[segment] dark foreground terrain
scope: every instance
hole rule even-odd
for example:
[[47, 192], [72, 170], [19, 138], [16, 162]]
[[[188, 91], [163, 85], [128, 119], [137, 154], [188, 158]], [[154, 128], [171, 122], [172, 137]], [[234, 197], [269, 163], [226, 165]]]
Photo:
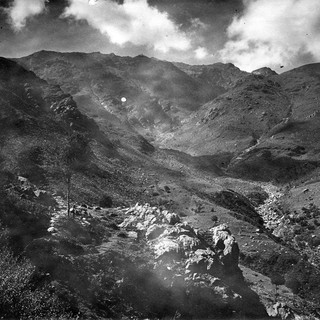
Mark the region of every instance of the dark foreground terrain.
[[0, 57], [0, 316], [5, 319], [268, 319], [320, 319], [320, 232], [319, 115], [320, 64], [302, 67], [279, 75], [266, 67], [249, 74], [231, 65], [192, 66], [161, 61], [143, 56], [131, 58], [112, 55], [50, 52], [43, 51], [14, 61]]

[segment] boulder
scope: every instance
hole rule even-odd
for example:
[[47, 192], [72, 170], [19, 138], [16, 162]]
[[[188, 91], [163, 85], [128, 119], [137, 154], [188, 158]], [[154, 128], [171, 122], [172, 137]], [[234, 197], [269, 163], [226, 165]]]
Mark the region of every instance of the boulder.
[[189, 226], [185, 224], [180, 224], [180, 223], [173, 226], [169, 225], [165, 225], [167, 226], [165, 231], [164, 232], [164, 236], [171, 237], [178, 237], [182, 235], [187, 235], [191, 237], [197, 237], [193, 229]]
[[278, 302], [268, 307], [267, 308], [267, 312], [269, 316], [274, 317], [280, 318], [284, 320], [288, 320], [295, 319], [295, 316], [293, 312], [285, 303], [281, 302]]
[[211, 228], [210, 231], [212, 234], [212, 239], [215, 250], [217, 253], [221, 262], [228, 268], [235, 268], [238, 266], [239, 254], [239, 248], [237, 243], [234, 237], [231, 233], [227, 225], [222, 223], [221, 225]]
[[166, 213], [164, 216], [167, 222], [171, 225], [175, 225], [175, 224], [180, 222], [181, 221], [179, 216], [175, 213]]
[[50, 227], [46, 230], [50, 233], [56, 233], [57, 231], [58, 230], [54, 227]]
[[161, 238], [156, 240], [152, 246], [154, 251], [155, 259], [159, 260], [157, 259], [163, 258], [164, 255], [168, 256], [177, 257], [178, 257], [179, 253], [181, 252], [179, 244], [176, 240], [167, 238]]
[[191, 251], [194, 250], [200, 246], [201, 244], [200, 240], [194, 237], [193, 237], [186, 235], [179, 235], [177, 239], [181, 249], [185, 252]]
[[177, 214], [146, 205], [142, 206], [137, 203], [135, 207], [123, 209], [127, 216], [120, 226], [128, 231], [134, 230], [145, 237], [146, 244], [153, 254], [153, 271], [156, 277], [168, 291], [170, 298], [170, 304], [180, 313], [192, 318], [210, 318], [213, 314], [217, 317], [222, 316], [232, 316], [234, 311], [240, 311], [244, 314], [250, 314], [266, 316], [266, 313], [258, 299], [253, 299], [254, 295], [243, 281], [242, 273], [238, 266], [239, 248], [227, 225], [223, 224], [215, 227], [206, 232], [192, 228], [188, 223], [183, 223]]
[[206, 273], [210, 270], [212, 266], [217, 264], [217, 258], [215, 252], [213, 251], [209, 248], [205, 249], [198, 249], [190, 255], [190, 256], [186, 261], [186, 269], [191, 271], [193, 273]]
[[152, 240], [159, 237], [166, 229], [167, 228], [163, 225], [155, 224], [149, 227], [146, 232], [146, 237], [148, 240]]

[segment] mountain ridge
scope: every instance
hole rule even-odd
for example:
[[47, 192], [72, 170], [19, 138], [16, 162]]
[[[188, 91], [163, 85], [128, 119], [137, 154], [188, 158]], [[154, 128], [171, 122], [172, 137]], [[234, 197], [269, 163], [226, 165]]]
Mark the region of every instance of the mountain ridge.
[[[314, 162], [317, 145], [318, 108], [317, 91], [320, 87], [315, 64], [300, 67], [278, 75], [266, 68], [259, 69], [259, 74], [243, 72], [232, 64], [190, 65], [159, 60], [140, 55], [135, 57], [120, 57], [113, 54], [57, 53], [44, 51], [16, 60], [37, 73], [48, 81], [59, 83], [67, 91], [71, 90], [81, 110], [90, 117], [94, 117], [101, 126], [107, 126], [115, 122], [118, 130], [129, 124], [129, 132], [136, 131], [153, 144], [161, 148], [178, 150], [194, 156], [206, 156], [228, 152], [231, 156], [232, 172], [242, 174], [247, 161], [257, 161], [263, 157], [258, 146], [267, 145], [274, 163], [278, 163], [278, 158], [292, 158], [292, 150], [304, 148], [304, 155], [297, 154], [293, 157]], [[242, 156], [246, 151], [250, 149], [250, 160]], [[293, 139], [290, 128], [295, 127], [297, 134]], [[277, 173], [270, 179], [278, 178], [283, 179], [283, 174]], [[32, 59], [37, 60], [37, 65], [33, 65]], [[121, 103], [121, 97], [125, 97], [126, 101]], [[257, 149], [257, 159], [252, 159], [255, 155]], [[257, 178], [267, 178], [259, 174]], [[69, 75], [71, 66], [73, 76]], [[282, 145], [290, 145], [289, 149]], [[68, 72], [63, 72], [66, 67]]]
[[[265, 315], [264, 309], [273, 315], [316, 316], [319, 293], [318, 247], [320, 201], [317, 196], [320, 189], [319, 176], [318, 118], [317, 113], [319, 80], [313, 66], [278, 75], [244, 74], [232, 65], [215, 65], [206, 73], [203, 66], [187, 74], [172, 64], [140, 56], [133, 58], [80, 53], [41, 53], [21, 59], [23, 66], [34, 71], [30, 72], [13, 62], [0, 59], [0, 136], [0, 176], [0, 195], [1, 241], [6, 241], [20, 255], [22, 251], [40, 268], [48, 268], [48, 281], [54, 293], [63, 291], [72, 301], [74, 315], [80, 308], [82, 317], [124, 315], [119, 309], [123, 301], [134, 301], [131, 307], [125, 308], [126, 316], [152, 315], [147, 310], [156, 310], [163, 316], [164, 309], [152, 309], [144, 289], [149, 287], [163, 289], [150, 273], [147, 281], [141, 286], [141, 270], [148, 270], [143, 259], [150, 260], [138, 247], [140, 224], [148, 225], [148, 241], [158, 250], [165, 242], [168, 255], [179, 253], [180, 243], [192, 244], [199, 240], [188, 238], [190, 230], [206, 241], [212, 241], [211, 228], [226, 235], [235, 234], [240, 250], [240, 263], [246, 266], [244, 276], [252, 281], [264, 306], [258, 313]], [[75, 166], [71, 180], [71, 193], [67, 196], [67, 185], [60, 168], [47, 166], [54, 163], [55, 151], [66, 147], [74, 137], [82, 137], [86, 156]], [[283, 302], [276, 305], [274, 289], [266, 290], [263, 285], [271, 286], [273, 281], [284, 283], [279, 294]], [[189, 262], [214, 261], [214, 253], [199, 251]], [[217, 281], [200, 273], [187, 276], [190, 286], [204, 278], [213, 280], [215, 290]], [[214, 250], [218, 256], [228, 253], [227, 246], [218, 240]], [[167, 216], [184, 222], [167, 226], [161, 225]], [[67, 203], [71, 200], [73, 216], [66, 217]], [[175, 283], [185, 283], [180, 274], [172, 278]], [[145, 310], [136, 297], [143, 298], [149, 309]], [[130, 288], [139, 294], [133, 296], [124, 293]], [[133, 231], [130, 224], [136, 217], [138, 223]], [[222, 287], [218, 296], [225, 294], [228, 288]], [[274, 272], [285, 278], [275, 281]], [[127, 225], [125, 229], [118, 229], [123, 220]], [[76, 304], [81, 300], [90, 310]], [[111, 205], [118, 207], [110, 210], [101, 207]], [[108, 276], [103, 272], [101, 266], [108, 267]], [[178, 230], [178, 239], [169, 238]], [[120, 270], [115, 270], [110, 261], [114, 261]], [[158, 266], [166, 274], [166, 264]], [[188, 292], [179, 288], [179, 295]], [[198, 91], [203, 82], [205, 90]], [[196, 101], [200, 95], [205, 102]]]

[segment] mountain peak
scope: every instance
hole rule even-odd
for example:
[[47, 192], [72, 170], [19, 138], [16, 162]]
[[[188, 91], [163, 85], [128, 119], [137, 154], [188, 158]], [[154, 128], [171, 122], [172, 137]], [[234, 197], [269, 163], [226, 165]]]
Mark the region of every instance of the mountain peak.
[[277, 73], [275, 71], [268, 67], [264, 67], [257, 69], [251, 72], [252, 74], [257, 75], [270, 76], [277, 75]]

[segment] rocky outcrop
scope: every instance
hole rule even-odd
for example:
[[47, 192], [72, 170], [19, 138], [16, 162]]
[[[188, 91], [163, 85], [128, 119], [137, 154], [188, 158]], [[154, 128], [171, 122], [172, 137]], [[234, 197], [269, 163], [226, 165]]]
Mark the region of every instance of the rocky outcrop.
[[172, 301], [179, 313], [189, 317], [205, 318], [214, 315], [222, 316], [230, 315], [234, 312], [240, 312], [257, 317], [265, 317], [266, 313], [255, 294], [248, 289], [243, 280], [242, 274], [238, 266], [239, 248], [237, 243], [226, 224], [219, 225], [205, 232], [194, 228], [187, 223], [182, 221], [177, 214], [146, 205], [135, 204], [135, 206], [124, 210], [126, 217], [119, 227], [128, 231], [137, 233], [137, 239], [144, 242], [154, 255], [154, 272], [167, 289], [172, 293], [173, 297]]
[[222, 264], [228, 269], [234, 269], [238, 267], [239, 248], [234, 237], [231, 233], [227, 225], [222, 223], [221, 225], [211, 228], [212, 236], [213, 243], [216, 249], [216, 251]]
[[263, 67], [258, 69], [257, 69], [253, 71], [252, 70], [252, 74], [256, 75], [269, 76], [277, 75], [277, 73], [275, 71], [268, 67]]
[[272, 305], [267, 308], [268, 315], [272, 317], [277, 317], [285, 320], [298, 319], [299, 319], [299, 317], [295, 317], [295, 315], [291, 309], [286, 304], [281, 302], [278, 302]]
[[55, 200], [52, 196], [51, 194], [44, 190], [39, 189], [36, 185], [32, 184], [28, 179], [22, 176], [18, 176], [17, 179], [16, 183], [9, 184], [7, 187], [7, 190], [11, 190], [15, 193], [22, 199], [24, 199], [39, 203], [45, 205], [49, 206], [53, 206], [57, 204]]

